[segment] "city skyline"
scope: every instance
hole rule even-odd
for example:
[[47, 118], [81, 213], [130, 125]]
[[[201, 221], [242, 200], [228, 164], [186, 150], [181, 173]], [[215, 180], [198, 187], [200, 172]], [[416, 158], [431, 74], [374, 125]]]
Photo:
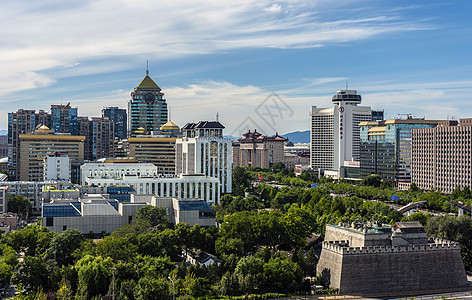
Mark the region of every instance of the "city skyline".
[[468, 15], [472, 4], [465, 1], [444, 2], [416, 1], [414, 5], [407, 1], [387, 1], [357, 0], [328, 3], [324, 1], [246, 1], [235, 3], [224, 3], [212, 0], [163, 3], [144, 1], [123, 2], [118, 5], [111, 0], [74, 2], [48, 1], [21, 2], [5, 1], [0, 6], [3, 16], [0, 21], [5, 29], [0, 34], [0, 95], [1, 107], [0, 129], [7, 129], [7, 113], [21, 109], [49, 109], [51, 104], [70, 104], [79, 108], [79, 116], [100, 116], [104, 106], [126, 108], [132, 91], [145, 76], [146, 61], [149, 61], [150, 76], [165, 93], [172, 121], [182, 127], [188, 122], [214, 119], [217, 112], [229, 135], [274, 91], [294, 113], [276, 122], [273, 128], [281, 133], [309, 129], [309, 109], [312, 104], [321, 107], [331, 106], [331, 95], [345, 88], [346, 82], [363, 97], [363, 105], [385, 110], [385, 118], [395, 118], [399, 112], [433, 119], [460, 118], [472, 116], [467, 97], [471, 90], [472, 74], [469, 54], [471, 25]]

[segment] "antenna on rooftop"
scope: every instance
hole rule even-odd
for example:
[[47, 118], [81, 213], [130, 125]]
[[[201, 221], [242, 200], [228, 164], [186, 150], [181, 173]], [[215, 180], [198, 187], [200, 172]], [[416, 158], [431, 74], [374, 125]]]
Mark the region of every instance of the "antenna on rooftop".
[[219, 122], [219, 115], [217, 111], [216, 117], [216, 121]]
[[149, 73], [149, 68], [148, 59], [147, 62], [146, 75], [150, 74]]
[[348, 90], [348, 79], [346, 79], [346, 90]]

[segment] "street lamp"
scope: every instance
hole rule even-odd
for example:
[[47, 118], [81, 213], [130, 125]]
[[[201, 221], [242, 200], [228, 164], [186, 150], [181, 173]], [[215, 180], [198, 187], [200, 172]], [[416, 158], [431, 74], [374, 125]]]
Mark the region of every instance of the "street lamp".
[[169, 275], [168, 278], [172, 283], [173, 289], [173, 300], [175, 300], [175, 295], [174, 282]]

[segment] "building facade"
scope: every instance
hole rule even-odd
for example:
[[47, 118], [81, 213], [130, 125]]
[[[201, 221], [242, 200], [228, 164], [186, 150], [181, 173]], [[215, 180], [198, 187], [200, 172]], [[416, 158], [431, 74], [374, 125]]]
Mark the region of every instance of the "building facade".
[[8, 188], [8, 186], [0, 186], [0, 214], [4, 214], [7, 213], [8, 209], [8, 203], [7, 198], [8, 192], [7, 194]]
[[342, 177], [342, 170], [341, 169], [346, 161], [358, 161], [360, 157], [360, 136], [359, 123], [365, 121], [371, 121], [371, 107], [357, 106], [361, 103], [362, 97], [354, 90], [340, 90], [332, 98], [333, 108], [318, 108], [312, 105], [310, 114], [311, 118], [311, 133], [310, 164], [313, 169], [324, 171], [335, 177]]
[[51, 125], [48, 127], [55, 133], [69, 133], [72, 135], [78, 135], [78, 127], [77, 123], [78, 113], [78, 109], [70, 106], [70, 102], [66, 105], [51, 105]]
[[84, 160], [95, 160], [103, 158], [111, 158], [115, 156], [114, 126], [114, 122], [106, 117], [93, 117], [90, 119], [87, 117], [78, 117], [78, 134], [85, 137], [84, 144]]
[[411, 181], [412, 172], [411, 168], [412, 160], [412, 130], [416, 128], [429, 128], [437, 126], [439, 121], [433, 120], [416, 119], [409, 116], [405, 119], [395, 119], [383, 121], [360, 122], [361, 147], [360, 170], [362, 178], [363, 177], [373, 174], [381, 175], [382, 179], [394, 182], [396, 186], [409, 185]]
[[238, 146], [233, 148], [233, 157], [237, 156], [236, 159], [233, 159], [233, 163], [237, 162], [238, 164], [232, 167], [241, 166], [250, 166], [264, 168], [270, 168], [274, 163], [279, 162], [284, 163], [284, 143], [288, 140], [277, 133], [273, 136], [265, 136], [255, 130], [251, 133], [250, 129], [247, 133], [244, 133], [242, 138], [238, 139]]
[[455, 121], [443, 121], [433, 128], [412, 129], [412, 180], [419, 188], [430, 190], [437, 189], [445, 193], [452, 193], [456, 187], [472, 187], [472, 118]]
[[151, 135], [140, 135], [128, 139], [129, 157], [132, 157], [143, 163], [151, 163], [155, 165], [159, 174], [175, 174], [176, 150], [176, 139], [182, 137], [179, 126], [170, 121], [160, 127], [160, 131], [153, 131]]
[[132, 186], [138, 195], [157, 195], [161, 197], [171, 197], [194, 198], [201, 199], [212, 205], [218, 204], [221, 193], [219, 179], [206, 176], [202, 174], [186, 175], [181, 174], [177, 177], [164, 177], [140, 175], [125, 175], [118, 178], [109, 176], [93, 177], [85, 177], [85, 185], [100, 187], [121, 186]]
[[231, 193], [232, 189], [232, 157], [231, 140], [223, 137], [223, 130], [225, 127], [218, 121], [201, 121], [197, 123], [187, 123], [182, 129], [183, 137], [176, 140], [176, 174], [203, 174], [207, 176], [217, 178], [220, 183], [220, 188], [221, 193]]
[[51, 155], [58, 153], [68, 156], [71, 161], [83, 161], [85, 136], [74, 136], [63, 134], [53, 134], [51, 130], [43, 125], [32, 134], [20, 134], [19, 138], [20, 142], [20, 155], [22, 158], [20, 164], [20, 181], [42, 181], [44, 176], [44, 158]]
[[8, 135], [0, 135], [0, 159], [3, 158], [8, 157]]
[[126, 203], [122, 203], [108, 197], [108, 195], [91, 195], [89, 196], [83, 196], [77, 199], [55, 199], [55, 202], [43, 203], [42, 216], [43, 221], [41, 225], [54, 232], [60, 233], [68, 229], [76, 229], [85, 234], [92, 232], [97, 234], [106, 233], [110, 233], [133, 221], [136, 213], [140, 208], [147, 206], [151, 206], [164, 208], [166, 212], [166, 217], [171, 223], [176, 224], [185, 222], [192, 226], [197, 224], [203, 227], [215, 226], [215, 210], [204, 201], [196, 199], [184, 199], [175, 197], [169, 198], [157, 197], [150, 195], [133, 195], [131, 202]]
[[86, 186], [86, 178], [105, 178], [122, 179], [125, 175], [146, 176], [158, 176], [158, 169], [154, 164], [150, 163], [137, 163], [139, 162], [130, 163], [126, 161], [117, 163], [114, 162], [110, 163], [102, 163], [98, 162], [88, 163], [83, 164], [80, 168], [81, 170], [81, 184]]
[[146, 69], [146, 76], [131, 94], [132, 98], [128, 103], [128, 129], [129, 137], [134, 137], [138, 134], [135, 133], [139, 127], [143, 127], [148, 132], [157, 130], [168, 121], [168, 112], [166, 100], [163, 93], [162, 94], [161, 89], [149, 76], [149, 71]]
[[58, 180], [59, 181], [71, 181], [71, 169], [70, 160], [68, 156], [62, 154], [56, 153], [49, 156], [44, 157], [44, 176], [43, 180], [46, 181]]
[[19, 135], [22, 134], [32, 133], [38, 126], [44, 125], [49, 127], [51, 123], [51, 115], [41, 109], [37, 112], [34, 110], [28, 110], [20, 109], [16, 112], [8, 113], [8, 171], [14, 180], [18, 180], [20, 177], [20, 158]]
[[127, 114], [126, 109], [122, 109], [117, 107], [105, 107], [102, 111], [102, 117], [105, 117], [114, 122], [114, 139], [119, 140], [126, 139], [127, 137]]

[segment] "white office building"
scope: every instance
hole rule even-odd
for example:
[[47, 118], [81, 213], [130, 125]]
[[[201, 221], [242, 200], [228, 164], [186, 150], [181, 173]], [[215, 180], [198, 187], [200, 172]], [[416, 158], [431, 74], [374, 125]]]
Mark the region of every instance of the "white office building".
[[8, 187], [8, 194], [16, 195], [20, 195], [25, 197], [29, 199], [32, 205], [33, 212], [36, 213], [40, 212], [41, 204], [43, 195], [43, 191], [49, 187], [61, 188], [70, 186], [70, 183], [65, 181], [44, 181], [40, 182], [28, 181], [0, 181], [0, 187]]
[[183, 137], [176, 140], [176, 174], [203, 174], [207, 176], [217, 178], [220, 183], [220, 189], [221, 193], [231, 193], [232, 189], [232, 148], [231, 139], [223, 137], [223, 129], [225, 128], [219, 121], [201, 121], [197, 123], [187, 123], [182, 129]]
[[137, 195], [149, 194], [161, 197], [197, 198], [204, 200], [211, 205], [218, 204], [221, 192], [218, 179], [206, 176], [202, 174], [197, 174], [189, 175], [181, 174], [176, 177], [159, 177], [147, 176], [125, 175], [120, 178], [101, 176], [103, 177], [85, 177], [85, 185], [100, 187], [121, 186], [129, 186], [133, 187]]
[[46, 181], [51, 180], [55, 180], [70, 181], [71, 177], [71, 166], [69, 156], [57, 154], [52, 156], [48, 156], [44, 158], [44, 180]]
[[150, 163], [106, 163], [94, 162], [92, 163], [86, 163], [81, 166], [81, 184], [86, 186], [86, 178], [112, 178], [119, 179], [126, 175], [147, 176], [158, 176], [158, 168], [154, 164]]
[[311, 121], [311, 136], [310, 165], [315, 170], [321, 170], [326, 175], [332, 176], [336, 178], [344, 178], [342, 169], [347, 161], [359, 161], [360, 155], [360, 130], [359, 123], [363, 121], [371, 121], [371, 108], [364, 106], [358, 106], [362, 99], [361, 95], [358, 95], [356, 90], [340, 90], [331, 98], [335, 107], [329, 108], [319, 108], [312, 106], [310, 111]]

